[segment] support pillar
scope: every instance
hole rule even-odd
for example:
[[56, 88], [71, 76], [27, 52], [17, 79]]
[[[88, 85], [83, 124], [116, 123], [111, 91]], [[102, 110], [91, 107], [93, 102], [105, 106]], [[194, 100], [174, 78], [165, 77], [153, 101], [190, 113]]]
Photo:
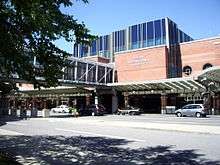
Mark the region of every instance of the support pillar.
[[216, 107], [217, 115], [220, 115], [220, 96], [219, 93], [216, 99]]
[[170, 105], [172, 106], [176, 106], [176, 96], [172, 96], [170, 99]]
[[90, 105], [90, 96], [88, 95], [84, 96], [86, 97], [86, 106]]
[[47, 109], [47, 100], [44, 100], [43, 103], [43, 109]]
[[56, 101], [56, 108], [59, 104], [59, 98], [57, 98]]
[[113, 89], [112, 100], [112, 112], [113, 114], [117, 112], [118, 108], [118, 102], [117, 91], [116, 93], [115, 89]]
[[167, 98], [167, 95], [165, 94], [161, 94], [161, 114], [166, 114]]
[[217, 100], [217, 96], [213, 96], [212, 102], [213, 100], [212, 105], [213, 105], [212, 109], [212, 113], [214, 116], [217, 112], [217, 105], [216, 107]]
[[37, 117], [37, 113], [39, 112], [37, 112], [36, 103], [36, 99], [34, 97], [32, 100], [31, 116], [32, 117]]
[[128, 107], [129, 104], [128, 103], [129, 97], [128, 99], [128, 94], [126, 93], [124, 93], [124, 103], [125, 107]]

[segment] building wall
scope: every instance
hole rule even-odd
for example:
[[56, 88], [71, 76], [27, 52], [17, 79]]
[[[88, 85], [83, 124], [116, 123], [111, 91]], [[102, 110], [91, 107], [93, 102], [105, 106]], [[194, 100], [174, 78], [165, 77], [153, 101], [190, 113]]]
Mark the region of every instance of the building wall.
[[90, 57], [85, 57], [85, 59], [96, 62], [107, 63], [111, 62], [110, 61], [110, 60], [111, 59], [102, 57], [94, 56], [88, 56]]
[[[213, 65], [214, 66], [220, 66], [220, 37], [212, 39], [207, 39], [189, 42], [180, 44], [180, 48], [182, 63], [182, 68], [185, 66], [191, 66], [192, 70], [192, 76], [199, 74], [203, 69], [203, 65], [207, 63], [209, 63]], [[187, 75], [183, 74], [183, 77]]]
[[144, 49], [133, 51], [129, 51], [122, 53], [115, 54], [115, 65], [117, 72], [118, 82], [135, 81], [155, 80], [159, 79], [163, 79], [167, 78], [167, 55], [166, 46], [162, 45], [164, 46], [155, 47]]

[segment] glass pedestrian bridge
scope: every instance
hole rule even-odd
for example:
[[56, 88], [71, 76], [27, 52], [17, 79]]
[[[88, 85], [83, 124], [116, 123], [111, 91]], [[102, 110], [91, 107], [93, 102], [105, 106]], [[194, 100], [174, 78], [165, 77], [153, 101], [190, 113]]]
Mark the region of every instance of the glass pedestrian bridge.
[[80, 58], [72, 57], [71, 56], [68, 60], [68, 65], [67, 67], [62, 70], [64, 70], [64, 74], [62, 78], [58, 80], [62, 83], [67, 83], [74, 84], [72, 83], [82, 84], [101, 85], [106, 85], [107, 83], [111, 83], [113, 82], [114, 72], [115, 72], [114, 68], [114, 64], [110, 63], [106, 64], [105, 63], [95, 62]]

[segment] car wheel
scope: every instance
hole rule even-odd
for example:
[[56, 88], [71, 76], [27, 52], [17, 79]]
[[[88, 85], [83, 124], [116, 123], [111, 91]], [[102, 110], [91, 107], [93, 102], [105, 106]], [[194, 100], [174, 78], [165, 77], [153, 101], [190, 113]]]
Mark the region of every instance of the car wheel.
[[196, 115], [197, 118], [200, 118], [201, 117], [201, 113], [197, 112]]
[[183, 115], [179, 112], [177, 112], [176, 115], [177, 117], [181, 117]]

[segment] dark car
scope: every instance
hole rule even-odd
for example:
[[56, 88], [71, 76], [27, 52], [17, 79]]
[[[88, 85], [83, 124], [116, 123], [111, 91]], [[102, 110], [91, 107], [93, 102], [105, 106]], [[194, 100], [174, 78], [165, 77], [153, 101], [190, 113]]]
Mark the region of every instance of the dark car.
[[101, 116], [105, 114], [105, 107], [102, 105], [97, 105], [93, 104], [91, 105], [84, 107], [86, 108], [81, 108], [79, 112], [79, 115], [82, 116]]

